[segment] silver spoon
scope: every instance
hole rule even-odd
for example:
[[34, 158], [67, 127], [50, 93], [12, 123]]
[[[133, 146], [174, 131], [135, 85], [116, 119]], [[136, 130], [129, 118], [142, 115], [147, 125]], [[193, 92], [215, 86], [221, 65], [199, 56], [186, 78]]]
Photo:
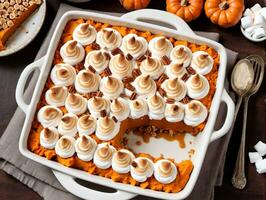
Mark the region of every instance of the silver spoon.
[[255, 55], [251, 55], [246, 58], [251, 64], [252, 68], [253, 66], [254, 76], [253, 81], [251, 86], [247, 91], [242, 97], [243, 98], [244, 96], [244, 108], [243, 127], [242, 132], [241, 141], [238, 154], [237, 156], [237, 160], [235, 165], [235, 169], [231, 181], [234, 187], [238, 189], [243, 189], [245, 186], [247, 182], [245, 174], [245, 167], [244, 169], [245, 161], [245, 149], [246, 129], [246, 125], [248, 108], [248, 104], [250, 96], [251, 96], [257, 92], [262, 82], [264, 75], [264, 60], [259, 56]]

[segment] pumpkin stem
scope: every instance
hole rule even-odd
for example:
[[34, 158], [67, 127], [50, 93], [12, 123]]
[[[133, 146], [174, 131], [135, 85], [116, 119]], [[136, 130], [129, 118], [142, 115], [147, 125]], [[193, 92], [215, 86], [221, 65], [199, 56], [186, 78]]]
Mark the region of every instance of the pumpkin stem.
[[227, 1], [224, 1], [219, 4], [219, 8], [222, 10], [225, 10], [229, 8], [229, 5]]
[[188, 4], [188, 0], [181, 0], [180, 4], [182, 5], [180, 6], [187, 6]]

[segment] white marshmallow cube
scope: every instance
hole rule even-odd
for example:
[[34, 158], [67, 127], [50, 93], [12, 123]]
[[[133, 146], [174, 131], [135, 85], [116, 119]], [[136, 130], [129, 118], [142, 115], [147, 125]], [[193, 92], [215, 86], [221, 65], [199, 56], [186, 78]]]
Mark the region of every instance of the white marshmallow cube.
[[260, 154], [256, 152], [250, 152], [248, 153], [249, 157], [250, 163], [254, 163], [260, 160], [262, 160], [262, 156], [258, 155]]
[[264, 27], [266, 27], [266, 22], [264, 18], [260, 13], [256, 13], [254, 19], [254, 25], [260, 25]]
[[255, 163], [256, 169], [259, 174], [265, 173], [266, 171], [266, 159], [262, 159], [264, 160], [260, 160]]
[[258, 4], [255, 4], [252, 8], [251, 6], [251, 11], [253, 11], [255, 13], [261, 10], [263, 8], [259, 5], [261, 4], [256, 3]]
[[[263, 37], [266, 37], [266, 33], [264, 28], [257, 28], [256, 30], [255, 28], [254, 34], [251, 36], [255, 39], [259, 39]], [[265, 153], [264, 156], [266, 153], [266, 147], [265, 148]], [[266, 143], [265, 145], [266, 146]]]
[[254, 32], [256, 29], [262, 27], [259, 25], [255, 25], [257, 26], [252, 26], [245, 29], [245, 33], [246, 33], [250, 36], [252, 36]]
[[242, 18], [241, 19], [241, 24], [244, 29], [245, 29], [253, 25], [253, 20], [252, 16], [248, 15], [249, 16], [246, 16]]
[[262, 8], [259, 12], [259, 14], [263, 16], [266, 21], [266, 7]]
[[248, 16], [253, 14], [253, 12], [248, 8], [247, 8], [244, 13], [243, 16]]
[[266, 155], [266, 144], [260, 141], [254, 146], [254, 149], [258, 152], [260, 156], [262, 156]]

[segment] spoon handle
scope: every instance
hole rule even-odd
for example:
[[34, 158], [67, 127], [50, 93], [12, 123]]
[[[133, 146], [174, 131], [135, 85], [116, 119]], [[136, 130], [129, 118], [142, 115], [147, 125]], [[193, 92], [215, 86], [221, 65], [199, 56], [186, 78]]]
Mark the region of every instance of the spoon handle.
[[242, 189], [245, 187], [247, 180], [246, 181], [245, 170], [245, 149], [246, 131], [246, 127], [248, 108], [249, 96], [248, 96], [244, 98], [244, 108], [243, 125], [241, 139], [241, 141], [238, 153], [234, 171], [232, 179], [232, 183], [234, 187], [238, 189]]

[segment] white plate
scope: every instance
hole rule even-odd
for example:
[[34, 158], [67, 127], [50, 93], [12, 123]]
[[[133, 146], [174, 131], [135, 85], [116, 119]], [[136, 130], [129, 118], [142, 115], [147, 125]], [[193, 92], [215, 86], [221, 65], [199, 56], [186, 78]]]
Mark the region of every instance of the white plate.
[[15, 33], [10, 37], [5, 45], [6, 49], [1, 51], [0, 52], [0, 57], [6, 56], [14, 53], [20, 50], [26, 46], [33, 40], [40, 30], [44, 21], [46, 12], [46, 2], [47, 1], [43, 0], [43, 2], [40, 6], [40, 7], [36, 9], [32, 15], [27, 18], [17, 29]]

